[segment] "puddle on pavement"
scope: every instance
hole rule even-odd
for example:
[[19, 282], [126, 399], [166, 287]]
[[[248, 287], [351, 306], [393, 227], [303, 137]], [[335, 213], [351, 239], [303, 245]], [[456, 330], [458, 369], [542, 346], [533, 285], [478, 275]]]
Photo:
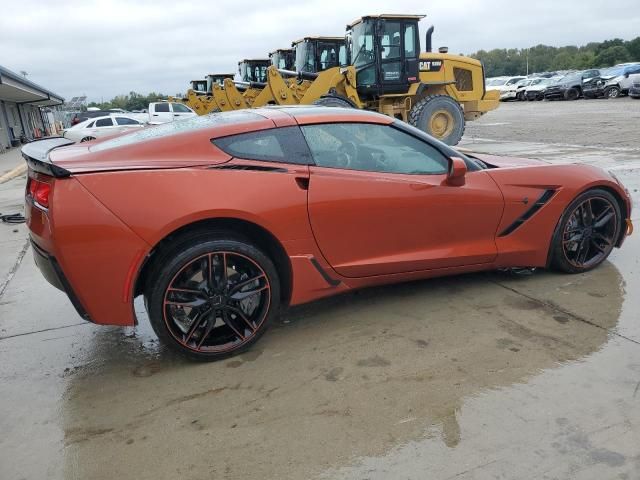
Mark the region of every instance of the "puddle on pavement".
[[[513, 280], [498, 274], [479, 274], [372, 289], [293, 309], [249, 353], [221, 362], [204, 365], [185, 361], [158, 346], [146, 322], [136, 329], [96, 329], [87, 348], [86, 367], [69, 378], [61, 406], [65, 478], [155, 478], [168, 475], [193, 478], [307, 478], [325, 473], [328, 478], [390, 478], [389, 472], [406, 474], [407, 478], [424, 478], [425, 472], [459, 472], [466, 465], [476, 465], [484, 455], [500, 456], [517, 444], [546, 458], [554, 456], [552, 443], [568, 450], [571, 461], [589, 458], [598, 465], [623, 461], [621, 472], [631, 464], [627, 452], [603, 450], [590, 435], [591, 422], [582, 416], [600, 408], [600, 402], [628, 387], [631, 370], [640, 378], [640, 348], [632, 349], [608, 332], [618, 329], [628, 286], [615, 265], [607, 263], [596, 271], [576, 277], [543, 273], [529, 279]], [[624, 409], [616, 406], [594, 413], [605, 422], [623, 422]], [[572, 444], [575, 435], [587, 435], [581, 447]], [[556, 417], [568, 419], [563, 431], [555, 422]], [[616, 365], [616, 375], [607, 374]]]

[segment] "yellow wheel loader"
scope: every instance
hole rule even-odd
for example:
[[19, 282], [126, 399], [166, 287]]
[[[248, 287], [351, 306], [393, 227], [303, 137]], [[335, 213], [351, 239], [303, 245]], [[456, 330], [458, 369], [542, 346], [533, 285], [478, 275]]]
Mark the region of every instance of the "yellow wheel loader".
[[295, 66], [295, 51], [291, 48], [286, 49], [278, 49], [268, 54], [272, 65], [279, 69], [292, 70]]
[[427, 31], [425, 52], [420, 53], [418, 23], [424, 15], [377, 15], [363, 17], [347, 26], [346, 41], [351, 67], [330, 69], [318, 75], [309, 88], [301, 102], [332, 106], [356, 107], [374, 110], [405, 121], [450, 145], [456, 145], [463, 135], [466, 121], [477, 119], [483, 114], [498, 107], [499, 99], [497, 92], [486, 92], [485, 87], [484, 70], [481, 62], [472, 58], [449, 54], [444, 47], [433, 53], [431, 47], [432, 27]]

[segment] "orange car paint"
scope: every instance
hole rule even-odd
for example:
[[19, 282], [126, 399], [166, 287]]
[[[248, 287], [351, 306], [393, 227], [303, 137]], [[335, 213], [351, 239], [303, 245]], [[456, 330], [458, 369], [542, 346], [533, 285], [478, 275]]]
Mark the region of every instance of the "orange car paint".
[[[180, 228], [197, 221], [214, 218], [235, 218], [256, 224], [271, 233], [279, 241], [290, 260], [293, 282], [290, 303], [295, 305], [356, 288], [510, 266], [546, 266], [552, 233], [566, 205], [583, 190], [596, 186], [608, 188], [626, 201], [627, 217], [632, 207], [622, 187], [600, 170], [587, 166], [552, 166], [533, 161], [530, 165], [466, 172], [463, 185], [449, 185], [446, 175], [398, 175], [244, 160], [230, 157], [210, 143], [211, 138], [278, 126], [330, 122], [363, 122], [390, 124], [393, 118], [356, 110], [308, 109], [255, 109], [260, 118], [240, 124], [225, 124], [107, 150], [96, 148], [102, 141], [57, 149], [49, 155], [54, 164], [72, 171], [73, 176], [54, 180], [51, 211], [43, 212], [27, 200], [28, 224], [33, 241], [56, 258], [91, 320], [98, 324], [132, 325], [136, 322], [132, 304], [135, 281], [145, 260], [159, 242]], [[548, 189], [554, 190], [553, 198], [515, 232], [500, 238], [500, 233], [517, 219]], [[222, 165], [256, 165], [277, 167], [277, 172], [225, 169]]]

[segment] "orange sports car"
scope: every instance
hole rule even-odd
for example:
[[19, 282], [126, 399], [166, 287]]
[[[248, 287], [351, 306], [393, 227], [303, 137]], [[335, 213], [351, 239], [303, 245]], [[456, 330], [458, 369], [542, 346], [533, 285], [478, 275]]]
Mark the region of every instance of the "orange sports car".
[[239, 352], [258, 340], [283, 305], [295, 305], [363, 287], [468, 272], [505, 268], [546, 267], [570, 273], [583, 272], [599, 265], [632, 232], [630, 195], [613, 175], [590, 165], [552, 165], [539, 161], [463, 153], [404, 123], [384, 115], [352, 109], [313, 107], [282, 107], [220, 113], [157, 126], [111, 138], [74, 145], [61, 138], [38, 140], [22, 148], [30, 170], [26, 191], [26, 214], [36, 263], [48, 281], [66, 292], [80, 315], [95, 324], [135, 325], [133, 298], [143, 295], [151, 323], [160, 340], [197, 359], [216, 359]]

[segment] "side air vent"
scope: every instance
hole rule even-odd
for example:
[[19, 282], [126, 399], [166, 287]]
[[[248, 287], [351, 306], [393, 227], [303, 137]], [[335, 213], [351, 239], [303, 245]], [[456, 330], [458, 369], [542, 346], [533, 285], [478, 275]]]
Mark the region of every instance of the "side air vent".
[[517, 219], [502, 232], [499, 235], [499, 237], [503, 237], [508, 235], [512, 233], [528, 220], [550, 200], [557, 191], [553, 189], [547, 189], [541, 196], [524, 214]]

